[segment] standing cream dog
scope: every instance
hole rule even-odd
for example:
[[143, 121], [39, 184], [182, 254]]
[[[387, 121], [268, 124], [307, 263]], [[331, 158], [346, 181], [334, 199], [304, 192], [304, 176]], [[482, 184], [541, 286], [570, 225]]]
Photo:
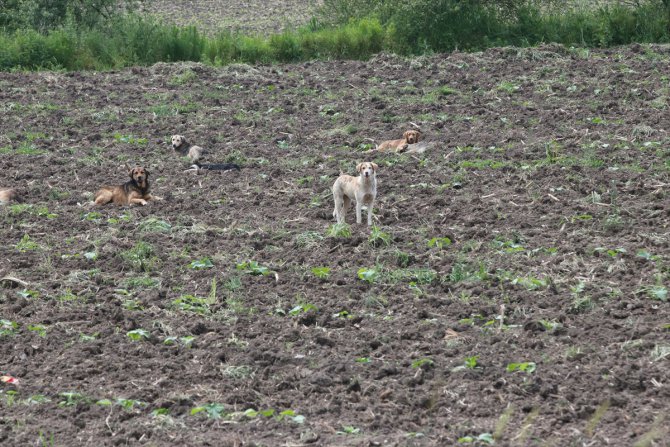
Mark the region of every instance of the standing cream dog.
[[367, 222], [368, 226], [372, 226], [372, 212], [377, 190], [376, 172], [378, 168], [377, 164], [370, 162], [364, 162], [357, 165], [357, 170], [360, 174], [359, 178], [344, 174], [340, 175], [334, 184], [332, 189], [335, 205], [333, 215], [337, 220], [338, 223], [345, 223], [345, 217], [352, 201], [356, 201], [356, 224], [362, 224], [362, 205], [367, 205]]

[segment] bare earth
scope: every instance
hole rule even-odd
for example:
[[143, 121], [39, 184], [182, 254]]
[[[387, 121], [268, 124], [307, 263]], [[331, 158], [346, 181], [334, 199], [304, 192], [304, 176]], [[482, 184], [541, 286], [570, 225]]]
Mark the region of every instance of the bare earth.
[[[495, 445], [512, 446], [667, 445], [670, 392], [670, 314], [666, 296], [670, 281], [670, 83], [670, 46], [649, 46], [587, 51], [548, 46], [534, 49], [497, 49], [478, 54], [457, 53], [410, 60], [384, 55], [367, 62], [322, 62], [274, 66], [213, 68], [196, 64], [162, 65], [101, 73], [0, 73], [0, 187], [16, 186], [26, 203], [0, 206], [0, 374], [20, 379], [18, 384], [0, 382], [0, 445], [252, 446], [305, 445], [406, 446]], [[375, 223], [389, 238], [374, 240], [368, 227], [352, 225], [350, 237], [328, 235], [333, 220], [330, 187], [341, 171], [353, 174], [357, 163], [366, 159], [380, 164]], [[154, 193], [165, 199], [142, 207], [87, 207], [98, 186], [126, 181], [125, 162], [149, 168]], [[210, 150], [210, 161], [241, 163], [242, 172], [184, 173], [186, 161], [175, 157], [168, 141], [175, 132]], [[414, 122], [433, 148], [421, 156], [364, 154], [374, 140], [398, 138]]]

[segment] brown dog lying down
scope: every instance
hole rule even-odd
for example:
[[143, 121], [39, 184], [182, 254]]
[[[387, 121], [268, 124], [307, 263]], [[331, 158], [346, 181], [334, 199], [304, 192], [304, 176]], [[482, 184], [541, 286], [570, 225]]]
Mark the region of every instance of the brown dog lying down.
[[138, 167], [132, 168], [128, 167], [129, 171], [130, 180], [122, 185], [114, 186], [104, 186], [96, 193], [94, 203], [96, 205], [103, 205], [109, 203], [113, 203], [119, 205], [128, 205], [135, 204], [146, 205], [148, 200], [160, 200], [160, 198], [149, 194], [149, 171], [142, 167]]
[[13, 189], [0, 189], [0, 203], [7, 203], [11, 201], [20, 201], [20, 198], [17, 192]]
[[385, 141], [379, 144], [375, 150], [383, 152], [385, 151], [398, 153], [407, 150], [409, 145], [418, 143], [420, 138], [420, 132], [416, 130], [409, 130], [403, 133], [403, 139]]

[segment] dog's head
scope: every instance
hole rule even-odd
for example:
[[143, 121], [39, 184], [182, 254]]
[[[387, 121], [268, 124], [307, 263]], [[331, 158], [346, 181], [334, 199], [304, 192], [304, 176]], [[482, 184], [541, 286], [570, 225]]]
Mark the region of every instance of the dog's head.
[[149, 175], [149, 171], [143, 167], [129, 168], [129, 176], [139, 187], [144, 188], [146, 187]]
[[414, 144], [418, 142], [420, 137], [420, 132], [416, 130], [409, 130], [405, 132], [404, 132], [403, 136], [407, 143], [410, 144]]
[[173, 149], [178, 149], [183, 145], [187, 143], [185, 137], [184, 137], [180, 135], [173, 135], [171, 139], [171, 141]]
[[361, 176], [367, 178], [374, 177], [377, 169], [378, 169], [378, 164], [371, 162], [362, 162], [357, 165], [357, 170]]

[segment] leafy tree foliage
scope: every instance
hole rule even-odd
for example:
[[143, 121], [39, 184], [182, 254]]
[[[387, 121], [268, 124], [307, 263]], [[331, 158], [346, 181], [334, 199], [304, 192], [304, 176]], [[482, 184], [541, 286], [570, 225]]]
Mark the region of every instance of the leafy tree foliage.
[[66, 25], [73, 25], [77, 27], [93, 27], [104, 21], [106, 21], [123, 12], [136, 10], [145, 0], [0, 0], [0, 29], [7, 31], [13, 31], [23, 29], [31, 29], [43, 32]]

